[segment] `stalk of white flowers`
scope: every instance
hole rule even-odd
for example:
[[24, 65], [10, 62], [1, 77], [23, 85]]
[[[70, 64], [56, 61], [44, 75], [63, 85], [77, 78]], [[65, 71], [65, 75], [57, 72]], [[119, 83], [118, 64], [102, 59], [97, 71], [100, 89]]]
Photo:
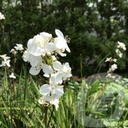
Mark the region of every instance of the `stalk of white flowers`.
[[58, 61], [56, 56], [58, 54], [63, 57], [63, 56], [67, 56], [66, 55], [65, 51], [70, 52], [70, 50], [67, 44], [67, 40], [65, 39], [63, 34], [60, 30], [56, 29], [55, 28], [55, 32], [57, 36], [58, 37], [53, 38], [52, 36], [53, 35], [46, 32], [43, 32], [35, 36], [27, 42], [27, 49], [24, 51], [23, 56], [23, 60], [30, 63], [31, 67], [29, 71], [30, 74], [35, 75], [37, 75], [41, 72], [39, 71], [43, 71], [45, 77], [49, 79], [49, 83], [42, 85], [39, 92], [42, 96], [39, 101], [40, 104], [51, 104], [55, 105], [55, 108], [58, 109], [59, 105], [59, 99], [64, 93], [62, 82], [66, 80], [72, 76], [71, 71], [71, 67], [70, 67], [68, 62], [64, 63], [66, 64], [60, 64], [62, 63]]
[[123, 51], [122, 53], [121, 50], [126, 51], [126, 45], [123, 43], [118, 41], [117, 43], [118, 43], [116, 51], [116, 53], [121, 59], [123, 55]]
[[[113, 72], [118, 68], [117, 64], [115, 64], [116, 61], [117, 63], [117, 59], [115, 57], [114, 59], [111, 57], [107, 58], [106, 58], [105, 62], [108, 62], [113, 63], [114, 61], [114, 64], [111, 65], [107, 72], [109, 74], [105, 77], [109, 77], [110, 78], [111, 77], [112, 78], [114, 77], [110, 74]], [[115, 51], [118, 56], [118, 57], [122, 58], [123, 57], [123, 53], [120, 51], [123, 50], [125, 51], [126, 49], [126, 47], [124, 43], [118, 41], [117, 43], [118, 45], [117, 44], [117, 49]]]

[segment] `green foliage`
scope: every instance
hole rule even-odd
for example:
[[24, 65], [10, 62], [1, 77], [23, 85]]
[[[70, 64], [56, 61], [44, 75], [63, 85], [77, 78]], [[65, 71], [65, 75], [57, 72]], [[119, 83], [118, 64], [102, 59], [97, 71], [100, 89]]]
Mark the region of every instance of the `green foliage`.
[[[107, 1], [103, 0], [99, 1], [94, 0], [88, 1], [90, 0], [80, 0], [82, 1], [74, 0], [76, 1], [68, 0], [53, 0], [53, 2], [41, 0], [42, 1], [36, 0], [28, 0], [22, 1], [24, 0], [10, 1], [2, 0], [0, 3], [0, 11], [3, 12], [6, 18], [5, 21], [1, 21], [0, 34], [0, 43], [1, 41], [0, 49], [0, 53], [3, 53], [3, 51], [7, 51], [9, 54], [10, 48], [17, 43], [22, 43], [25, 47], [28, 40], [36, 34], [43, 31], [48, 31], [53, 34], [54, 29], [57, 28], [63, 31], [64, 34], [68, 35], [69, 38], [71, 38], [71, 43], [68, 45], [71, 49], [71, 54], [66, 58], [70, 63], [74, 74], [79, 75], [83, 74], [83, 76], [87, 75], [86, 76], [98, 71], [97, 67], [100, 61], [108, 54], [113, 55], [113, 51], [111, 45], [115, 44], [118, 40], [125, 43], [128, 47], [127, 38], [127, 34], [128, 30], [127, 23], [128, 22], [127, 15], [127, 8], [128, 8], [126, 0]], [[124, 63], [121, 59], [119, 65], [119, 73], [122, 69], [124, 73], [127, 70], [126, 64], [128, 60], [126, 58]], [[104, 67], [100, 65], [100, 71], [106, 71], [106, 66]], [[81, 73], [81, 69], [80, 64], [83, 70]], [[80, 59], [82, 55], [82, 60]], [[105, 47], [110, 46], [111, 47]]]
[[[102, 123], [105, 127], [127, 127], [128, 125], [127, 121], [128, 117], [128, 78], [120, 79], [116, 78], [114, 82], [108, 79], [102, 79], [102, 81], [96, 80], [92, 81], [88, 86], [84, 79], [81, 83], [79, 83], [72, 79], [68, 82], [64, 84], [64, 88], [65, 92], [63, 96], [60, 100], [59, 107], [57, 111], [55, 110], [54, 106], [48, 105], [50, 106], [40, 105], [38, 102], [40, 95], [38, 91], [40, 86], [40, 81], [37, 85], [36, 78], [34, 82], [31, 76], [28, 76], [24, 67], [19, 77], [17, 74], [17, 80], [9, 79], [6, 70], [2, 75], [1, 73], [0, 88], [0, 128], [16, 128], [14, 127], [22, 128], [39, 128], [37, 127], [48, 128], [86, 128], [77, 120], [78, 116], [77, 115], [81, 112], [87, 116], [96, 119], [101, 119]], [[120, 118], [117, 122], [116, 118], [112, 119], [106, 117], [110, 117], [116, 109], [123, 112], [121, 116], [118, 117]], [[80, 109], [77, 111], [76, 107], [78, 104], [81, 105]], [[111, 98], [107, 103], [105, 98]], [[80, 116], [81, 119], [85, 121], [85, 118]], [[124, 96], [123, 100], [119, 98], [121, 94], [121, 98]], [[95, 124], [96, 127], [100, 124]], [[83, 109], [83, 103], [85, 108]]]

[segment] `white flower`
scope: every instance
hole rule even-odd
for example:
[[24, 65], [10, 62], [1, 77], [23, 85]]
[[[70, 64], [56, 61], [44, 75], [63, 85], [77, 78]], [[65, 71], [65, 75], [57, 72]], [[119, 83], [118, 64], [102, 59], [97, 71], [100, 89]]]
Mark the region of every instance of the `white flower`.
[[117, 64], [113, 64], [112, 66], [111, 64], [111, 68], [114, 72], [115, 69], [117, 69]]
[[55, 61], [54, 63], [53, 61], [53, 68], [60, 73], [64, 74], [63, 75], [63, 80], [65, 80], [70, 77], [72, 76], [71, 71], [71, 67], [70, 67], [68, 62], [66, 62], [66, 63], [62, 65], [59, 61]]
[[42, 95], [47, 97], [43, 98], [47, 101], [50, 101], [54, 99], [59, 99], [63, 94], [64, 93], [63, 88], [64, 87], [56, 85], [52, 86], [54, 85], [45, 84], [40, 87], [40, 91], [39, 91], [41, 95], [42, 93]]
[[6, 66], [10, 67], [10, 57], [6, 56], [6, 54], [2, 55], [0, 55], [0, 56], [3, 60], [0, 66], [1, 67]]
[[51, 75], [51, 76], [49, 80], [50, 85], [53, 85], [62, 84], [63, 81], [62, 80], [63, 74], [60, 72], [52, 74]]
[[58, 110], [59, 104], [59, 99], [55, 99], [51, 101], [50, 100], [50, 104], [51, 104], [55, 105], [55, 109]]
[[122, 49], [125, 50], [126, 50], [126, 47], [124, 43], [118, 41], [117, 44], [118, 42], [118, 46], [117, 47]]
[[116, 49], [116, 52], [119, 57], [122, 58], [123, 54], [119, 49]]
[[9, 78], [16, 79], [16, 75], [15, 77], [14, 73], [11, 73], [11, 75], [9, 75]]
[[54, 38], [54, 44], [56, 48], [56, 52], [60, 55], [62, 56], [66, 56], [66, 54], [65, 52], [64, 54], [65, 50], [69, 52], [70, 52], [70, 50], [67, 44], [67, 40], [65, 39], [63, 34], [60, 30], [56, 29], [55, 28], [55, 32], [57, 36], [58, 37]]
[[71, 71], [71, 67], [70, 67], [68, 62], [66, 62], [63, 66], [62, 70], [63, 72], [63, 80], [67, 80], [66, 79], [71, 77], [72, 76]]
[[59, 104], [59, 99], [55, 99], [50, 101], [48, 104], [47, 100], [46, 102], [42, 96], [38, 101], [40, 104], [44, 104], [48, 106], [49, 103], [55, 105], [55, 109], [58, 110]]
[[44, 50], [43, 47], [44, 49], [44, 40], [42, 36], [40, 35], [35, 35], [37, 36], [33, 36], [35, 37], [31, 39], [30, 38], [27, 44], [28, 52], [29, 50], [30, 54], [34, 55], [35, 56], [41, 56], [43, 54]]
[[60, 74], [51, 74], [51, 76], [49, 80], [49, 84], [45, 84], [40, 87], [40, 95], [41, 93], [44, 97], [44, 100], [49, 102], [55, 100], [53, 99], [58, 99], [63, 95], [64, 91], [63, 90], [63, 86], [60, 86], [58, 85], [62, 83], [62, 75]]
[[0, 20], [5, 19], [5, 17], [0, 11]]
[[117, 59], [115, 58], [114, 57], [113, 62], [117, 62]]
[[42, 62], [42, 56], [45, 55], [46, 51], [47, 53], [47, 54], [51, 55], [50, 51], [51, 52], [55, 50], [55, 45], [54, 47], [53, 43], [48, 43], [48, 42], [51, 38], [52, 37], [51, 34], [50, 34], [43, 32], [42, 34], [41, 32], [39, 36], [39, 34], [35, 36], [31, 39], [30, 38], [27, 44], [27, 50], [25, 50], [23, 56], [23, 60], [26, 62], [30, 62], [31, 66], [33, 67], [37, 66], [37, 65], [41, 59]]
[[36, 56], [40, 56], [46, 53], [47, 52], [51, 52], [55, 50], [55, 47], [53, 43], [52, 42], [48, 42], [51, 40], [52, 36], [51, 34], [44, 32], [43, 32], [39, 34], [33, 37], [33, 38], [29, 40], [27, 46], [28, 50], [32, 55]]
[[[47, 91], [47, 95], [43, 95], [41, 91], [40, 92], [43, 96], [44, 100], [49, 102], [55, 100], [55, 99], [59, 99], [64, 93], [63, 88], [62, 86], [54, 86], [49, 88], [48, 86], [51, 86], [49, 85], [47, 85], [47, 87], [48, 88], [50, 89], [48, 90]], [[46, 88], [46, 87], [45, 87], [41, 86], [44, 88]]]
[[11, 53], [15, 55], [16, 53], [17, 55], [17, 51], [16, 50], [12, 48], [10, 51]]
[[53, 35], [46, 32], [43, 32], [39, 34], [43, 37], [43, 38], [45, 42], [46, 43], [47, 43], [51, 40], [52, 36]]
[[43, 101], [46, 101], [50, 103], [51, 104], [55, 105], [57, 111], [59, 104], [59, 98], [64, 94], [63, 87], [61, 86], [55, 85], [51, 85], [45, 84], [41, 86], [39, 91], [41, 92], [39, 93], [43, 95]]
[[117, 64], [113, 64], [113, 66], [112, 64], [108, 71], [108, 73], [115, 71], [117, 68]]
[[11, 58], [9, 57], [5, 54], [4, 55], [0, 55], [1, 58], [5, 61]]
[[106, 58], [105, 62], [117, 62], [117, 59], [116, 58], [108, 57], [110, 58]]
[[30, 63], [32, 67], [36, 67], [39, 63], [42, 63], [42, 57], [40, 56], [35, 56], [32, 54], [27, 50], [25, 50], [23, 56], [23, 60], [26, 62], [30, 62]]
[[15, 49], [21, 51], [24, 49], [22, 44], [16, 44], [16, 46], [14, 46]]
[[32, 67], [30, 68], [29, 73], [33, 75], [38, 75], [40, 71], [43, 67], [42, 58], [41, 56], [35, 56], [37, 57], [31, 56], [30, 59], [30, 63]]
[[112, 59], [112, 57], [108, 57], [110, 58], [106, 58], [105, 62], [110, 62]]

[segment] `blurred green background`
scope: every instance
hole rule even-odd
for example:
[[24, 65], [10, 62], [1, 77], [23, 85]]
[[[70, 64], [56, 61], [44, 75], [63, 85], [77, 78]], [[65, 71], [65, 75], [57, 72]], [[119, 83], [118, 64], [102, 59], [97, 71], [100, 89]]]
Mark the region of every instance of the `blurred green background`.
[[[5, 20], [0, 21], [0, 54], [7, 53], [9, 54], [10, 49], [17, 43], [21, 43], [25, 46], [27, 45], [27, 41], [35, 35], [43, 31], [51, 33], [55, 36], [54, 32], [55, 28], [60, 29], [64, 34], [64, 35], [69, 37], [70, 43], [68, 44], [72, 52], [65, 58], [61, 58], [63, 62], [63, 60], [69, 62], [71, 67], [72, 67], [73, 75], [76, 75], [80, 77], [86, 77], [89, 75], [99, 72], [106, 72], [109, 66], [103, 62], [106, 56], [115, 56], [114, 50], [115, 44], [119, 41], [124, 42], [128, 47], [128, 0], [0, 0], [0, 10], [5, 16]], [[127, 52], [124, 58], [120, 59], [118, 62], [119, 67], [116, 72], [126, 76], [128, 69], [127, 65], [128, 63]], [[16, 65], [19, 67], [19, 64]]]

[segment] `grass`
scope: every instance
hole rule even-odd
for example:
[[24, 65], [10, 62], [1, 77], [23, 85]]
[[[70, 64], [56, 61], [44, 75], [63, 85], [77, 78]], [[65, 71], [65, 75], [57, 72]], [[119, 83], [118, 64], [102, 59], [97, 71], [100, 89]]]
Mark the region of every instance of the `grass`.
[[[19, 76], [17, 74], [17, 78], [18, 79], [14, 80], [8, 78], [8, 74], [6, 70], [1, 72], [4, 72], [3, 75], [1, 73], [0, 86], [0, 127], [3, 128], [40, 128], [38, 127], [45, 128], [88, 128], [88, 126], [84, 126], [80, 121], [82, 121], [85, 123], [85, 120], [87, 125], [91, 121], [85, 119], [86, 118], [85, 117], [80, 115], [80, 120], [79, 119], [79, 114], [86, 114], [85, 115], [94, 119], [103, 119], [102, 122], [105, 128], [106, 127], [112, 127], [110, 126], [117, 127], [127, 127], [128, 125], [128, 107], [127, 109], [128, 101], [128, 91], [127, 86], [128, 81], [126, 78], [125, 82], [125, 86], [120, 82], [117, 84], [111, 82], [107, 84], [105, 85], [107, 86], [102, 86], [99, 81], [94, 81], [90, 87], [84, 85], [86, 85], [85, 81], [79, 82], [79, 83], [72, 79], [69, 82], [65, 83], [65, 93], [61, 99], [60, 100], [59, 107], [58, 111], [56, 111], [54, 106], [48, 105], [50, 106], [46, 106], [40, 105], [38, 102], [39, 97], [40, 99], [40, 95], [38, 91], [40, 86], [39, 81], [37, 84], [36, 81], [31, 76], [27, 75], [26, 71], [25, 67]], [[109, 116], [112, 115], [113, 110], [115, 109], [114, 107], [118, 107], [119, 110], [120, 108], [119, 106], [115, 106], [115, 104], [113, 103], [113, 108], [109, 107], [107, 111], [98, 111], [98, 109], [101, 103], [103, 106], [103, 101], [102, 96], [107, 95], [109, 96], [109, 93], [105, 93], [110, 91], [110, 88], [114, 91], [114, 96], [115, 96], [111, 101], [112, 103], [115, 97], [115, 101], [116, 99], [116, 93], [117, 89], [119, 90], [123, 90], [123, 91], [125, 95], [125, 100], [121, 103], [125, 103], [124, 108], [120, 109], [124, 109], [122, 115], [118, 121], [113, 120], [109, 121], [104, 119]], [[84, 109], [80, 106], [84, 105]], [[94, 125], [98, 128], [98, 125]], [[80, 98], [83, 96], [84, 99]], [[77, 109], [76, 105], [77, 107], [78, 105], [78, 111]], [[108, 89], [109, 91], [105, 91]]]

